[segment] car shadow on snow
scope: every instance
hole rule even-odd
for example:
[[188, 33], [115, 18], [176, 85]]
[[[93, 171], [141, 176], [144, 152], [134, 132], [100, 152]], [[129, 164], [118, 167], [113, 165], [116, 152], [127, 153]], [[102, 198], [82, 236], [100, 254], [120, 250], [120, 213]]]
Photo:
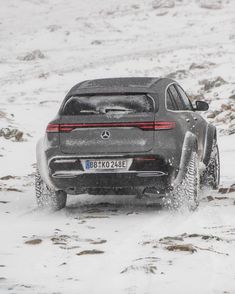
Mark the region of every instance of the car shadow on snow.
[[83, 195], [78, 196], [68, 196], [68, 202], [65, 211], [71, 214], [83, 213], [88, 214], [97, 213], [116, 214], [114, 213], [123, 214], [131, 214], [136, 213], [156, 211], [160, 211], [164, 209], [162, 205], [154, 199], [148, 197], [144, 197], [140, 199], [136, 198], [136, 196], [122, 195], [115, 196], [109, 195], [99, 196]]

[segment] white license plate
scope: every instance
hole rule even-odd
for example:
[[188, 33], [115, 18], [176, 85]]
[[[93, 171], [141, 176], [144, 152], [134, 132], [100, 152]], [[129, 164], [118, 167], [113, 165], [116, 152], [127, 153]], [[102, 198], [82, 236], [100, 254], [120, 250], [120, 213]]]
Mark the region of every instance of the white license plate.
[[127, 160], [86, 160], [85, 162], [85, 166], [86, 170], [112, 170], [126, 169], [127, 167]]

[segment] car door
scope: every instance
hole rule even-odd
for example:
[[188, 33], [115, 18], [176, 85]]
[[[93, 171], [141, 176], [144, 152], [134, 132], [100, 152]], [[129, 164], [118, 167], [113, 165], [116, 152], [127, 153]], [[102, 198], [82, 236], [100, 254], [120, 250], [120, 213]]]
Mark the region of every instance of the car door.
[[207, 124], [205, 120], [199, 113], [195, 112], [191, 102], [188, 97], [184, 90], [183, 90], [181, 86], [177, 85], [175, 85], [176, 88], [187, 110], [190, 128], [191, 132], [195, 134], [197, 138], [198, 142], [198, 144], [199, 154], [202, 155], [203, 154], [204, 146], [204, 141]]

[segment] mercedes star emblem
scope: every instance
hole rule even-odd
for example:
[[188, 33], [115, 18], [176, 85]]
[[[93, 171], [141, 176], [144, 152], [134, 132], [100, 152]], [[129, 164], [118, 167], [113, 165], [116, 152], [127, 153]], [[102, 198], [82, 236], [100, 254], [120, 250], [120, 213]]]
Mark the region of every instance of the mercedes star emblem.
[[101, 134], [101, 138], [105, 140], [105, 139], [109, 139], [110, 137], [110, 132], [106, 130], [104, 130]]

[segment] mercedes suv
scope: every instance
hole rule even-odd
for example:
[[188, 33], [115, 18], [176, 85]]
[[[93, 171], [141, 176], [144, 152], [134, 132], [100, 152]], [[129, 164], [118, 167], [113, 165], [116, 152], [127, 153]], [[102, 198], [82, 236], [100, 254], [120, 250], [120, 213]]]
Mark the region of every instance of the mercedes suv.
[[201, 116], [200, 111], [208, 110], [208, 103], [201, 101], [196, 101], [194, 107], [182, 88], [176, 81], [166, 78], [113, 78], [84, 81], [74, 86], [65, 97], [58, 112], [53, 120], [48, 124], [45, 135], [37, 144], [36, 198], [39, 206], [51, 205], [55, 210], [65, 207], [67, 195], [90, 194], [134, 194], [140, 197], [146, 194], [150, 194], [163, 203], [169, 203], [175, 207], [179, 207], [185, 202], [190, 209], [195, 209], [198, 205], [198, 192], [201, 185], [205, 184], [217, 189], [219, 182], [219, 158], [216, 129]]

